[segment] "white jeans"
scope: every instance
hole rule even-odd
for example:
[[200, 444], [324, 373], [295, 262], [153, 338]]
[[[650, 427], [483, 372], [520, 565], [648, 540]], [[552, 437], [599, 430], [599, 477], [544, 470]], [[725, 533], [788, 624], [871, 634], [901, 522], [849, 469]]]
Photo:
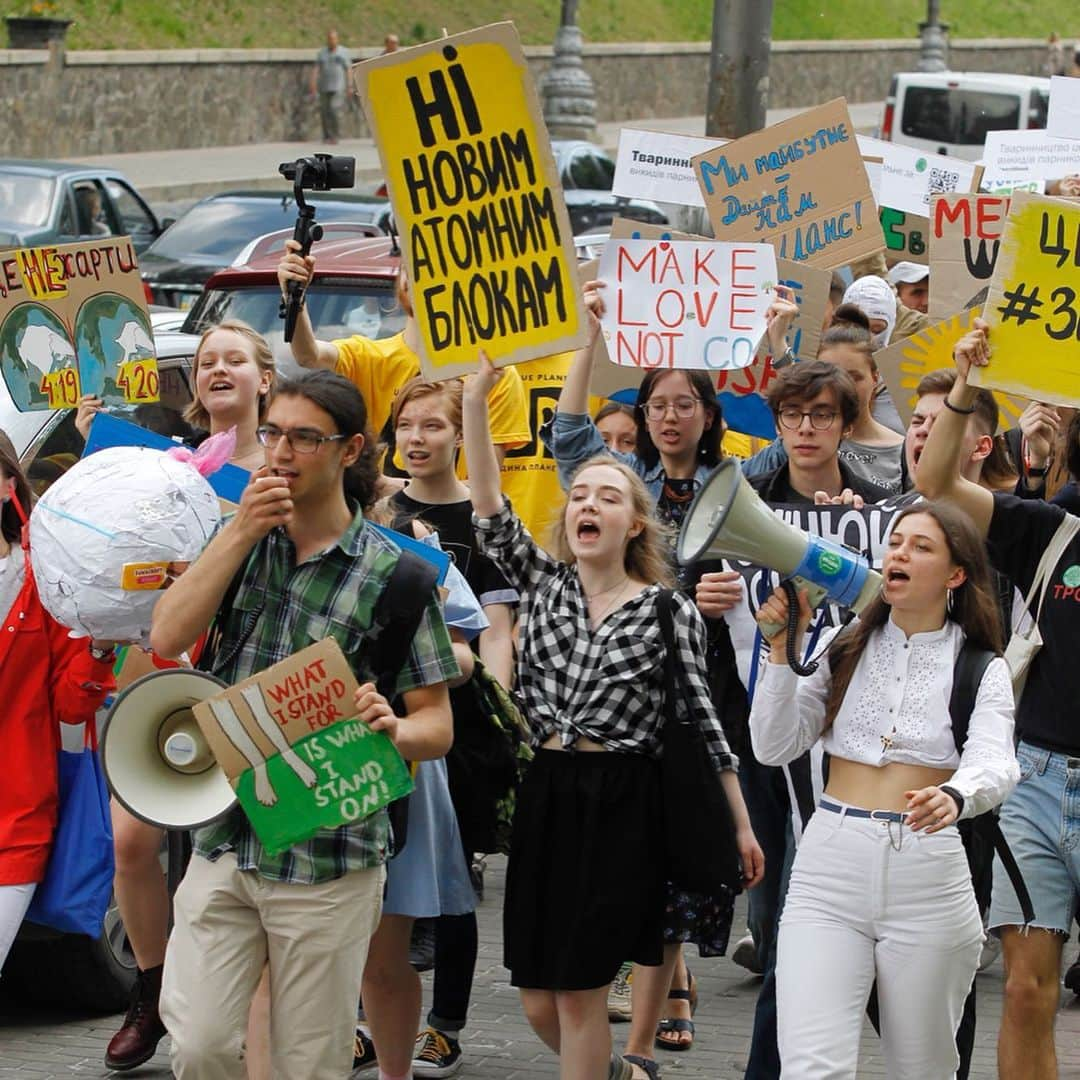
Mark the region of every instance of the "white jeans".
[[962, 842], [955, 826], [935, 834], [913, 833], [903, 824], [857, 818], [819, 808], [813, 815], [796, 855], [779, 930], [777, 968], [778, 1039], [783, 1077], [798, 1080], [848, 1080], [856, 1077], [862, 1020], [872, 984], [877, 979], [882, 1044], [889, 1080], [941, 1080], [954, 1076], [959, 1063], [954, 1038], [976, 970], [984, 935]]
[[0, 886], [0, 970], [1, 972], [15, 938], [31, 902], [36, 888], [36, 883]]

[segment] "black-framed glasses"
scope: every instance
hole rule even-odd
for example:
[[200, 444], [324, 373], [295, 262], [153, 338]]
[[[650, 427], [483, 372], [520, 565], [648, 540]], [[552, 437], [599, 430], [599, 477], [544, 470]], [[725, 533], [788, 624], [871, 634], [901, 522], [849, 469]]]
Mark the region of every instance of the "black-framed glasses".
[[838, 414], [835, 410], [824, 408], [816, 408], [809, 411], [805, 411], [793, 406], [780, 408], [779, 413], [780, 423], [789, 430], [798, 430], [804, 418], [809, 417], [813, 428], [819, 430], [826, 430], [832, 426]]
[[315, 454], [324, 443], [344, 440], [349, 437], [342, 434], [326, 435], [316, 430], [304, 428], [298, 428], [287, 430], [268, 424], [257, 427], [256, 436], [261, 445], [271, 449], [275, 448], [283, 436], [295, 452], [302, 454]]
[[657, 401], [648, 400], [640, 407], [649, 420], [663, 420], [670, 408], [678, 419], [688, 419], [695, 414], [701, 398], [694, 396], [683, 396], [670, 401], [661, 400]]

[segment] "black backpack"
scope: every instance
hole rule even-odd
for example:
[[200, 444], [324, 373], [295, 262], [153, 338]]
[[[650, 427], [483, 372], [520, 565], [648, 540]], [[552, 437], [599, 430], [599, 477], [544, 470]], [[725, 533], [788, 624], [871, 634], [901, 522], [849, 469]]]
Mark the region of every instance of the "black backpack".
[[[997, 810], [993, 809], [977, 816], [959, 821], [958, 826], [964, 845], [977, 895], [990, 873], [995, 850], [1016, 893], [1026, 925], [1034, 921], [1035, 913], [1024, 879], [999, 825]], [[954, 740], [958, 752], [962, 752], [983, 675], [996, 654], [965, 641], [956, 662], [949, 706]]]

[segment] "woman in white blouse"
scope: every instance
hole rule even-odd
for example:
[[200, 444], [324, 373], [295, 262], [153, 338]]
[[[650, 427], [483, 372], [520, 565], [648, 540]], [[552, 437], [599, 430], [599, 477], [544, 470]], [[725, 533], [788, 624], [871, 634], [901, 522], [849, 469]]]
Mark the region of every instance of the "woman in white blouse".
[[[778, 1035], [784, 1077], [855, 1078], [863, 1014], [875, 978], [878, 985], [882, 1042], [889, 1078], [928, 1080], [954, 1076], [959, 1062], [954, 1037], [978, 963], [983, 934], [957, 820], [981, 814], [1002, 802], [1020, 778], [1013, 748], [1013, 697], [1007, 666], [1000, 654], [1002, 632], [983, 544], [967, 516], [944, 504], [921, 503], [898, 514], [883, 560], [883, 590], [855, 626], [833, 643], [814, 675], [800, 680], [785, 663], [784, 633], [772, 637], [770, 660], [754, 699], [750, 721], [754, 751], [764, 764], [779, 765], [795, 758], [820, 739], [830, 758], [828, 785], [796, 854], [779, 933], [777, 971]], [[955, 662], [965, 640], [996, 654], [981, 679], [962, 752], [956, 750], [949, 712]], [[757, 615], [762, 626], [786, 625], [789, 601], [779, 589]], [[799, 632], [803, 633], [810, 613], [801, 594]]]

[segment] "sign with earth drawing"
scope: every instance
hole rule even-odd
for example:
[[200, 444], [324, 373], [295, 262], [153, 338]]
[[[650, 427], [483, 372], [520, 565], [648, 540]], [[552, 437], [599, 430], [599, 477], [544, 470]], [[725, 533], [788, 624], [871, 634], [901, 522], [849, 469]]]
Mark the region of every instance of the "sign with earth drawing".
[[27, 411], [77, 407], [81, 395], [94, 394], [108, 405], [136, 405], [159, 401], [159, 379], [150, 322], [134, 249], [127, 237], [112, 237], [82, 243], [0, 251], [0, 371], [16, 409]]

